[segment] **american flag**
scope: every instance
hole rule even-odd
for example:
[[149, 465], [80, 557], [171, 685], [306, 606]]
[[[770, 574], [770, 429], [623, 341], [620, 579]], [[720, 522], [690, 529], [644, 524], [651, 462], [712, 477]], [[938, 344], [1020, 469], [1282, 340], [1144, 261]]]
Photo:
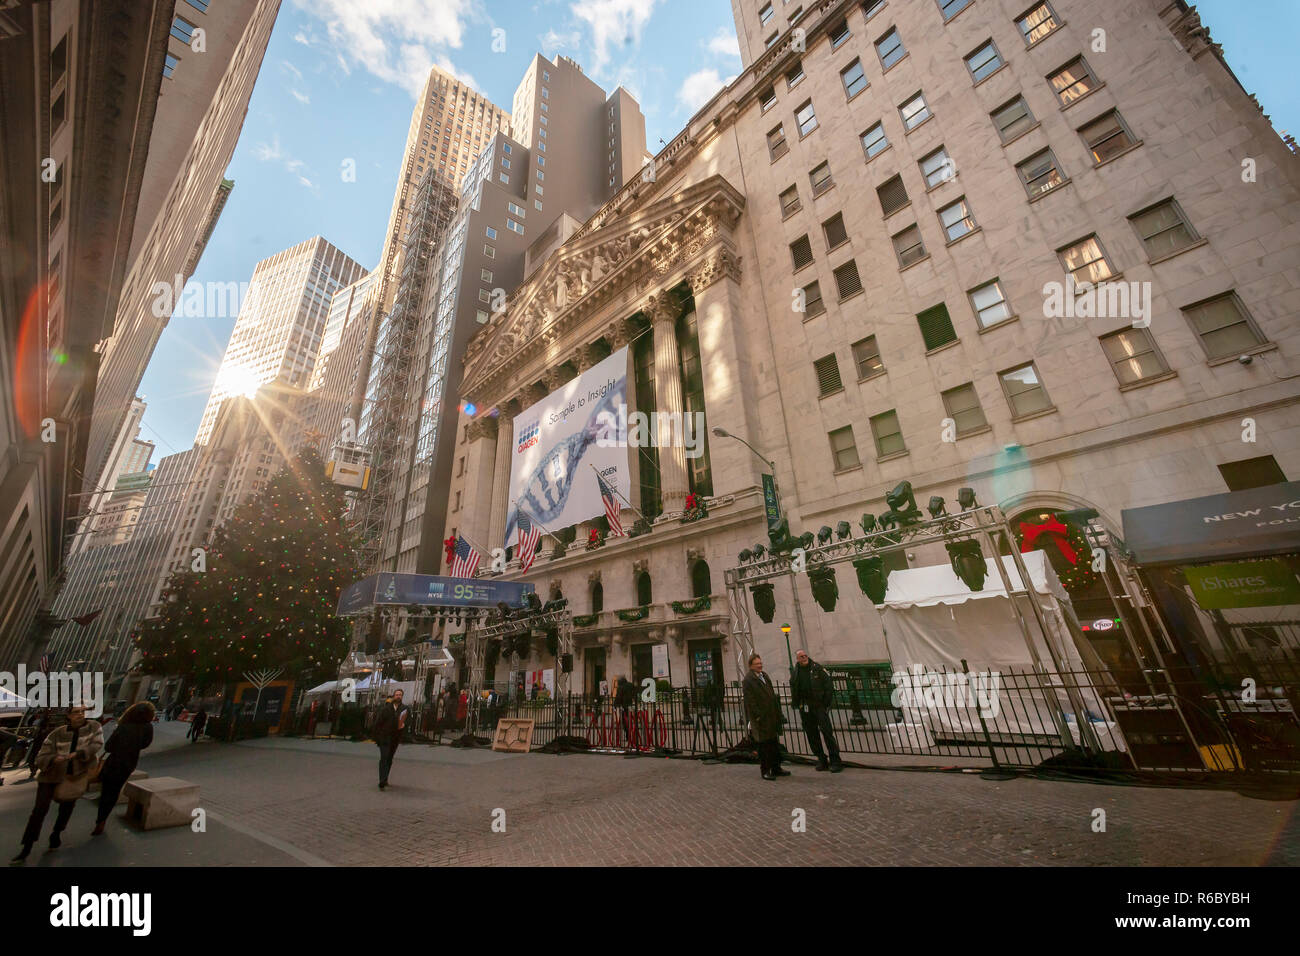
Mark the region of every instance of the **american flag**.
[[481, 558], [480, 553], [462, 537], [458, 536], [455, 547], [453, 560], [450, 572], [451, 576], [458, 577], [472, 577], [476, 574]]
[[518, 517], [517, 525], [518, 531], [518, 553], [521, 571], [525, 573], [529, 570], [535, 559], [541, 531], [539, 527], [532, 523], [527, 516], [521, 512]]
[[40, 670], [44, 673], [48, 673], [50, 669], [50, 659], [48, 654], [43, 654], [40, 659]]
[[610, 536], [625, 536], [620, 519], [621, 504], [609, 484], [597, 473], [598, 482], [607, 520], [610, 528]]

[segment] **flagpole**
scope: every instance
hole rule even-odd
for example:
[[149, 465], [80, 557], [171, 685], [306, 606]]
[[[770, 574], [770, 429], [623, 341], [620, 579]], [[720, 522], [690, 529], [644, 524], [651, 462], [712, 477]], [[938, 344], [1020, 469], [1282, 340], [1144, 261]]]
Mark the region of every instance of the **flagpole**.
[[[530, 521], [534, 523], [546, 534], [558, 540], [557, 535], [548, 529], [548, 528], [532, 515], [524, 511], [518, 506], [517, 499], [511, 502], [519, 513], [525, 515]], [[518, 532], [517, 523], [516, 525], [516, 533]]]
[[[617, 496], [641, 519], [648, 521], [643, 513], [632, 504], [630, 500], [623, 495], [611, 484], [606, 482], [606, 486]], [[589, 462], [589, 466], [597, 476], [599, 482], [603, 480], [593, 464]]]

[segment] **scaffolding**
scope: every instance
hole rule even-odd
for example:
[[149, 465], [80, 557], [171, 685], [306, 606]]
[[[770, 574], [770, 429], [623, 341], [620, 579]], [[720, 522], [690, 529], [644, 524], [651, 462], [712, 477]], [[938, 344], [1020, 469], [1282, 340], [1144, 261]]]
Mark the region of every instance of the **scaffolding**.
[[379, 572], [384, 556], [384, 537], [394, 505], [401, 505], [403, 470], [416, 429], [409, 400], [424, 354], [417, 346], [428, 283], [437, 281], [437, 254], [457, 209], [457, 194], [430, 170], [417, 187], [409, 212], [398, 289], [390, 312], [381, 315], [370, 376], [377, 386], [372, 398], [368, 393], [367, 426], [363, 439], [371, 467], [369, 487], [357, 500], [356, 527], [360, 538], [363, 573]]

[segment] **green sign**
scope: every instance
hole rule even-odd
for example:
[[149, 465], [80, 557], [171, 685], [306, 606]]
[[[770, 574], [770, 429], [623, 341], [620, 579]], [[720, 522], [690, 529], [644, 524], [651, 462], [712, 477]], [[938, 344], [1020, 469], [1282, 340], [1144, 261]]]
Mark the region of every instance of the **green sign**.
[[769, 529], [774, 528], [780, 521], [781, 517], [774, 477], [765, 473], [761, 475], [766, 517]]
[[1216, 564], [1181, 568], [1200, 607], [1207, 610], [1216, 609], [1300, 604], [1300, 582], [1285, 562], [1278, 560]]

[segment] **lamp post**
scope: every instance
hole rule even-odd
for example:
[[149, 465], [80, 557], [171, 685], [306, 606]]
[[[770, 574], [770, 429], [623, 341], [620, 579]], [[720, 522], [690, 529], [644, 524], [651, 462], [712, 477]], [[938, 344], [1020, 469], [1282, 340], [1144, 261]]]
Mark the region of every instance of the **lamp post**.
[[793, 673], [793, 662], [789, 640], [791, 626], [788, 622], [782, 624], [780, 628], [785, 638], [788, 662], [792, 673]]
[[780, 512], [780, 496], [776, 473], [775, 462], [766, 458], [745, 439], [720, 427], [716, 426], [711, 430], [716, 437], [735, 439], [745, 445], [771, 471], [774, 491], [776, 496], [778, 512]]

